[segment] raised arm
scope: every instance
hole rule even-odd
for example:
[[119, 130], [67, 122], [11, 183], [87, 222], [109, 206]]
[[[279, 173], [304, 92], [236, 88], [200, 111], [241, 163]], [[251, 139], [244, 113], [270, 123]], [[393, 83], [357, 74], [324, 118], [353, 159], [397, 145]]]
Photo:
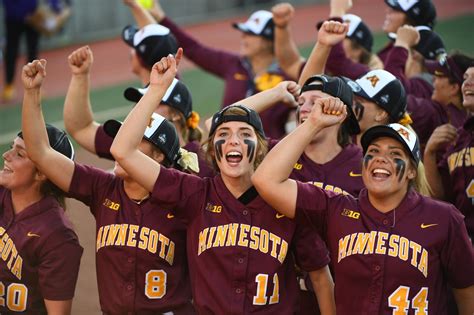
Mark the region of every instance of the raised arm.
[[41, 60], [36, 60], [24, 66], [22, 70], [22, 79], [24, 90], [24, 94], [22, 112], [22, 129], [24, 141], [29, 158], [36, 164], [37, 168], [57, 186], [64, 191], [68, 192], [74, 171], [74, 162], [50, 147], [49, 141], [41, 108], [41, 94], [40, 89], [46, 74], [46, 60]]
[[116, 136], [110, 150], [111, 153], [124, 170], [142, 186], [151, 192], [160, 172], [160, 164], [140, 151], [139, 146], [143, 137], [147, 125], [148, 125], [153, 112], [156, 108], [156, 100], [161, 100], [176, 75], [177, 70], [177, 66], [182, 57], [183, 51], [180, 47], [175, 57], [171, 55], [164, 57], [153, 66], [150, 76], [150, 82], [148, 91], [140, 100], [128, 115]]
[[146, 25], [153, 24], [157, 23], [157, 22], [150, 12], [139, 4], [136, 0], [123, 0], [124, 4], [128, 6], [137, 24], [139, 29], [140, 29], [146, 26]]
[[276, 4], [272, 9], [273, 19], [275, 25], [274, 44], [275, 55], [278, 61], [280, 68], [292, 79], [296, 81], [299, 77], [300, 71], [305, 59], [300, 54], [291, 34], [291, 28], [290, 23], [294, 16], [294, 7], [289, 3]]
[[436, 128], [426, 144], [424, 155], [424, 162], [426, 177], [432, 191], [434, 197], [440, 199], [444, 199], [445, 197], [444, 187], [442, 182], [442, 178], [438, 168], [437, 157], [440, 150], [456, 140], [457, 136], [457, 131], [455, 127], [449, 124], [445, 124]]
[[316, 100], [314, 104], [310, 115], [307, 120], [282, 140], [269, 152], [252, 177], [252, 181], [261, 196], [273, 207], [279, 212], [290, 218], [294, 218], [296, 209], [297, 191], [296, 181], [288, 178], [292, 170], [294, 165], [303, 152], [305, 148], [319, 131], [326, 127], [341, 123], [347, 115], [345, 105], [337, 98], [330, 97]]
[[325, 65], [332, 47], [344, 39], [348, 30], [347, 24], [334, 21], [325, 21], [319, 30], [318, 35], [318, 40], [315, 45], [300, 76], [298, 83], [301, 85], [311, 76], [324, 73]]
[[73, 139], [89, 152], [95, 153], [95, 137], [99, 124], [94, 121], [91, 107], [90, 94], [90, 72], [93, 62], [93, 55], [89, 46], [84, 46], [71, 53], [68, 57], [68, 63], [72, 74], [71, 79], [65, 100], [63, 112], [66, 131], [71, 135]]

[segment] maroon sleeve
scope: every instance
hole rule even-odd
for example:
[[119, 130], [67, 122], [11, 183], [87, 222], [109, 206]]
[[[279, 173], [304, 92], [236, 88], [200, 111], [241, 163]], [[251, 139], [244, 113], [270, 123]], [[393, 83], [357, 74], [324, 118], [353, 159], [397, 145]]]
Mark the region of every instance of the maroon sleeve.
[[[107, 186], [114, 184], [114, 175], [91, 166], [82, 165], [78, 163], [75, 163], [75, 168], [68, 194], [68, 197], [77, 199], [89, 206], [94, 205], [97, 197], [102, 191], [105, 191]], [[95, 216], [93, 208], [91, 210]]]
[[420, 77], [407, 78], [405, 75], [405, 65], [408, 58], [408, 50], [402, 47], [398, 47], [394, 46], [389, 52], [386, 59], [385, 64], [385, 70], [391, 73], [400, 80], [403, 85], [405, 89], [407, 94], [410, 94], [414, 96], [423, 98], [430, 99], [433, 91], [432, 85], [424, 79]]
[[176, 214], [187, 220], [194, 218], [202, 207], [197, 206], [205, 201], [205, 190], [206, 180], [212, 180], [208, 178], [204, 179], [197, 176], [188, 174], [172, 169], [161, 167], [160, 172], [153, 189], [152, 196], [158, 203], [163, 208], [173, 209]]
[[40, 260], [38, 268], [39, 284], [43, 297], [49, 300], [68, 300], [73, 298], [79, 270], [80, 262], [83, 250], [79, 243], [76, 235], [72, 230], [66, 229], [61, 229], [51, 235], [46, 242], [40, 253]]
[[221, 50], [216, 49], [205, 46], [193, 38], [166, 16], [161, 22], [162, 25], [168, 27], [175, 36], [179, 44], [179, 46], [183, 48], [185, 53], [185, 57], [187, 57], [197, 65], [207, 71], [219, 77], [224, 78], [228, 73], [228, 71], [235, 68], [227, 66], [232, 63], [240, 62], [240, 58], [238, 55]]
[[305, 183], [297, 181], [297, 195], [295, 220], [299, 224], [303, 224], [315, 226], [319, 229], [319, 227], [323, 226], [327, 219], [328, 201], [328, 197], [330, 193], [319, 188], [310, 183]]
[[297, 224], [294, 240], [294, 249], [296, 261], [299, 267], [305, 271], [309, 272], [312, 271], [317, 270], [329, 264], [330, 260], [328, 250], [325, 243], [315, 229], [305, 224]]
[[336, 76], [342, 75], [354, 80], [371, 70], [365, 65], [358, 63], [353, 62], [353, 61], [346, 57], [341, 43], [336, 44], [338, 45], [333, 46], [327, 60], [326, 65], [326, 70], [333, 75]]
[[103, 126], [104, 125], [100, 125], [96, 132], [95, 139], [95, 149], [96, 153], [99, 157], [111, 160], [114, 160], [113, 156], [110, 153], [110, 148], [114, 139], [105, 133]]
[[441, 262], [447, 275], [448, 281], [453, 288], [465, 288], [474, 285], [474, 250], [468, 236], [463, 215], [453, 206], [449, 205], [451, 212], [450, 221], [448, 233], [444, 248], [443, 248], [440, 256]]

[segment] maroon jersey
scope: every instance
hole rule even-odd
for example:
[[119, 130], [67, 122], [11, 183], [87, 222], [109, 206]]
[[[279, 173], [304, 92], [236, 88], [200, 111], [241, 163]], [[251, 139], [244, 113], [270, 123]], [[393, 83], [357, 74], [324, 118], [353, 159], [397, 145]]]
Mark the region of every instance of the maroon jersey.
[[407, 111], [410, 115], [413, 121], [412, 127], [418, 135], [421, 146], [425, 145], [436, 127], [450, 122], [454, 127], [458, 128], [462, 126], [467, 117], [467, 113], [463, 108], [457, 107], [453, 104], [443, 105], [430, 99], [418, 98], [408, 94], [407, 99]]
[[394, 210], [383, 214], [369, 203], [367, 189], [362, 190], [358, 199], [348, 195], [338, 195], [320, 189], [310, 184], [298, 182], [298, 189], [296, 217], [297, 222], [325, 222], [328, 228], [329, 245], [336, 282], [335, 291], [337, 314], [389, 314], [401, 312], [405, 314], [447, 314], [447, 283], [454, 288], [465, 288], [474, 284], [474, 253], [466, 231], [462, 216], [454, 206], [425, 197], [412, 190], [409, 191], [399, 206]]
[[76, 164], [69, 194], [88, 205], [96, 220], [96, 268], [100, 302], [102, 311], [108, 314], [121, 314], [129, 312], [138, 312], [142, 314], [152, 314], [180, 309], [190, 304], [191, 296], [186, 259], [185, 243], [186, 235], [185, 227], [170, 211], [160, 208], [152, 198], [147, 199], [140, 203], [130, 200], [123, 189], [123, 180], [111, 174], [95, 168]]
[[290, 176], [290, 178], [304, 182], [309, 182], [320, 188], [338, 193], [355, 195], [356, 197], [364, 186], [361, 175], [362, 159], [362, 152], [361, 148], [354, 144], [349, 144], [334, 158], [330, 161], [324, 164], [318, 164], [314, 162], [303, 153], [296, 163]]
[[[278, 67], [276, 63], [269, 68], [266, 73], [256, 78], [247, 59], [243, 58], [236, 54], [225, 51], [207, 47], [190, 36], [172, 21], [168, 18], [164, 18], [161, 22], [162, 25], [168, 27], [175, 36], [179, 43], [186, 53], [186, 57], [192, 61], [204, 70], [217, 76], [225, 81], [223, 100], [221, 104], [224, 107], [262, 91], [273, 87], [282, 81], [291, 79]], [[285, 127], [291, 109], [284, 104], [280, 103], [260, 113], [260, 115], [266, 136], [277, 139], [281, 138], [286, 134]]]
[[261, 314], [293, 314], [297, 309], [298, 290], [293, 257], [290, 252], [294, 250], [299, 264], [305, 270], [317, 270], [328, 264], [328, 255], [325, 246], [313, 230], [297, 226], [295, 222], [279, 214], [261, 199], [253, 188], [237, 199], [228, 191], [220, 176], [212, 178], [201, 178], [170, 169], [161, 168], [160, 174], [155, 185], [152, 195], [161, 205], [175, 209], [175, 213], [188, 224], [187, 249], [195, 307], [200, 314], [247, 314], [257, 312]]
[[466, 226], [471, 239], [474, 240], [474, 139], [473, 135], [474, 129], [474, 117], [470, 117], [466, 122], [463, 127], [458, 129], [458, 137], [456, 142], [453, 146], [449, 147], [447, 152], [440, 164], [441, 172], [446, 193], [449, 200], [464, 214]]
[[0, 314], [47, 314], [44, 299], [53, 300], [69, 300], [73, 298], [82, 254], [83, 250], [69, 220], [65, 216], [64, 211], [53, 197], [45, 197], [15, 215], [10, 191], [0, 186]]
[[[104, 130], [103, 125], [101, 125], [97, 130], [95, 138], [95, 150], [98, 156], [105, 159], [114, 160], [113, 156], [110, 153], [110, 148], [113, 142], [113, 138], [106, 134]], [[193, 141], [186, 144], [183, 148], [190, 152], [196, 153], [198, 157], [199, 168], [199, 172], [197, 175], [200, 177], [212, 177], [215, 173], [209, 165], [205, 159], [204, 154], [199, 143], [197, 141]]]

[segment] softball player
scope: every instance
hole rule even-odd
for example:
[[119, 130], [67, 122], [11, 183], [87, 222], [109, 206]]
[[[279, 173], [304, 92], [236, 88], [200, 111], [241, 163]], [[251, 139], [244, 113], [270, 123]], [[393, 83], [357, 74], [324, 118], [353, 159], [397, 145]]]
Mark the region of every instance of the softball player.
[[[449, 124], [443, 125], [435, 129], [426, 146], [424, 156], [427, 173], [427, 177], [430, 185], [433, 189], [434, 196], [438, 198], [451, 201], [462, 212], [465, 217], [465, 221], [470, 238], [474, 243], [474, 163], [470, 162], [474, 160], [474, 151], [472, 151], [474, 144], [473, 134], [474, 120], [472, 113], [474, 112], [474, 64], [466, 70], [464, 77], [464, 81], [462, 85], [463, 101], [463, 106], [469, 112], [469, 117], [462, 127], [458, 129]], [[441, 161], [437, 164], [437, 157], [443, 150], [448, 143], [455, 143], [449, 146]]]
[[[222, 108], [261, 91], [271, 88], [288, 77], [280, 68], [275, 60], [274, 49], [274, 25], [271, 12], [263, 10], [255, 11], [245, 23], [233, 23], [233, 27], [241, 32], [241, 48], [239, 54], [206, 46], [190, 36], [166, 15], [159, 2], [155, 1], [155, 7], [151, 12], [159, 23], [169, 28], [176, 37], [178, 43], [186, 52], [186, 57], [203, 69], [217, 76], [225, 81], [224, 92], [221, 104]], [[279, 139], [286, 134], [285, 125], [292, 110], [283, 104], [279, 104], [260, 114], [265, 132], [270, 138]]]
[[[194, 301], [198, 313], [209, 314], [246, 314], [254, 312], [265, 314], [293, 314], [298, 308], [297, 301], [298, 291], [293, 256], [289, 253], [294, 250], [300, 266], [305, 270], [312, 271], [327, 267], [327, 250], [318, 236], [306, 228], [298, 228], [292, 220], [278, 214], [261, 199], [251, 185], [250, 176], [265, 154], [266, 147], [262, 125], [257, 113], [242, 106], [229, 106], [214, 115], [207, 145], [209, 155], [220, 174], [213, 178], [201, 178], [164, 168], [138, 151], [139, 137], [148, 122], [146, 118], [153, 110], [153, 100], [162, 96], [176, 73], [176, 60], [171, 56], [154, 66], [150, 80], [150, 88], [126, 119], [111, 148], [111, 153], [125, 170], [151, 192], [153, 197], [165, 208], [173, 208], [177, 217], [182, 218], [188, 227], [187, 247]], [[330, 299], [330, 287], [325, 298]], [[178, 62], [181, 56], [178, 50]]]
[[[48, 180], [28, 154], [22, 133], [19, 133], [8, 151], [3, 154], [4, 164], [0, 174], [0, 314], [20, 313], [25, 314], [70, 314], [81, 258], [83, 250], [73, 229], [71, 223], [64, 214], [64, 194]], [[55, 151], [70, 162], [74, 155], [74, 150], [65, 133], [48, 124], [45, 137]]]
[[[159, 206], [146, 190], [130, 178], [126, 172], [116, 163], [113, 174], [88, 166], [75, 163], [52, 150], [45, 140], [44, 129], [44, 121], [41, 113], [39, 91], [45, 76], [46, 60], [37, 60], [24, 66], [23, 71], [24, 81], [32, 86], [25, 94], [23, 106], [23, 126], [25, 141], [31, 157], [51, 180], [55, 184], [69, 195], [87, 204], [96, 220], [96, 267], [100, 302], [102, 311], [106, 314], [124, 314], [128, 313], [151, 314], [170, 312], [174, 314], [193, 314], [185, 248], [186, 228], [174, 215], [170, 210], [154, 211]], [[141, 138], [140, 150], [156, 161], [167, 166], [173, 166], [177, 158], [179, 147], [178, 137], [172, 124], [157, 114], [148, 119], [148, 128]], [[121, 125], [116, 121], [108, 121], [104, 128], [113, 136]]]
[[418, 140], [413, 132], [399, 124], [375, 126], [366, 131], [362, 139], [364, 154], [362, 175], [366, 187], [357, 198], [330, 193], [312, 185], [288, 179], [293, 166], [304, 148], [319, 131], [326, 127], [342, 122], [346, 115], [343, 103], [333, 98], [318, 100], [307, 120], [272, 149], [251, 178], [261, 195], [281, 213], [300, 222], [322, 222], [328, 226], [329, 245], [336, 282], [336, 306], [338, 314], [445, 314], [447, 305], [446, 297], [448, 283], [453, 287], [461, 314], [471, 314], [474, 310], [474, 253], [466, 232], [463, 218], [454, 206], [422, 196], [416, 191], [418, 175], [416, 167], [421, 157]]
[[[93, 62], [93, 53], [87, 45], [74, 51], [68, 58], [68, 62], [72, 74], [64, 105], [64, 120], [66, 129], [77, 142], [88, 151], [97, 155], [102, 158], [113, 159], [109, 151], [113, 138], [106, 133], [102, 125], [94, 121], [89, 94], [90, 79], [89, 77]], [[199, 126], [199, 115], [192, 110], [192, 98], [189, 89], [180, 80], [175, 80], [166, 95], [156, 107], [155, 112], [166, 118], [173, 123], [178, 133], [180, 145], [188, 151], [198, 153], [199, 161], [199, 177], [214, 176], [213, 172], [202, 156], [202, 151], [200, 147], [201, 132]], [[124, 97], [136, 103], [146, 91], [146, 89], [127, 88], [124, 92]]]

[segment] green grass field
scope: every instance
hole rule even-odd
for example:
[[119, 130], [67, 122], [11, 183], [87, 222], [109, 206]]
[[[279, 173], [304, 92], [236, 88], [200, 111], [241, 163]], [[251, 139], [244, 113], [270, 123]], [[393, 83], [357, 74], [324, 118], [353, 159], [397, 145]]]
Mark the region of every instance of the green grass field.
[[[203, 117], [208, 117], [219, 108], [219, 103], [222, 96], [223, 85], [222, 81], [200, 70], [190, 70], [182, 73], [182, 78], [192, 92], [194, 108]], [[139, 84], [136, 82], [128, 82], [120, 85], [94, 90], [90, 94], [97, 121], [103, 121], [109, 118], [122, 119], [132, 104], [124, 99], [122, 95], [124, 89], [129, 86]], [[457, 50], [474, 55], [474, 34], [471, 28], [473, 24], [474, 14], [470, 14], [439, 22], [435, 30], [442, 36], [448, 51]], [[0, 108], [0, 152], [4, 152], [20, 127], [21, 123], [20, 105], [7, 108]], [[58, 126], [62, 126], [62, 108], [64, 97], [43, 100], [43, 109], [47, 122], [56, 122]], [[375, 52], [388, 41], [384, 34], [378, 33], [375, 37]], [[301, 48], [301, 53], [306, 57], [312, 48], [312, 44]]]

